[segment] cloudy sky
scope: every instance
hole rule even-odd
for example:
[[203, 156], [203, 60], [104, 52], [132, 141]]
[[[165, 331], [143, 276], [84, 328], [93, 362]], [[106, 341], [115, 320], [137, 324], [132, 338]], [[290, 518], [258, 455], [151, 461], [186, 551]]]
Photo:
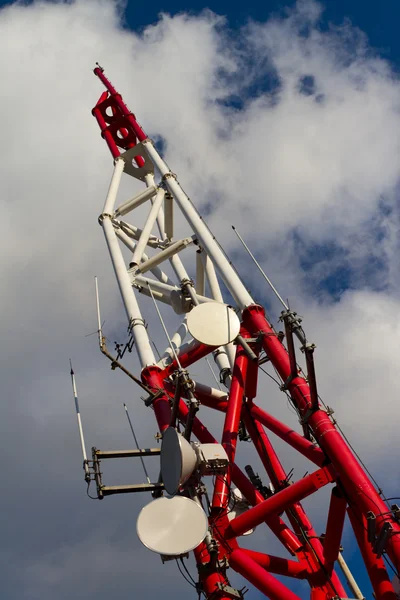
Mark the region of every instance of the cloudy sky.
[[[70, 385], [68, 359], [73, 358], [88, 447], [125, 448], [133, 445], [121, 404], [127, 402], [142, 445], [153, 446], [156, 424], [123, 374], [112, 373], [96, 346], [94, 303], [93, 275], [99, 275], [105, 331], [112, 342], [125, 336], [125, 317], [97, 217], [101, 212], [112, 169], [111, 159], [90, 111], [103, 89], [90, 70], [98, 60], [150, 135], [164, 148], [166, 159], [224, 246], [256, 299], [266, 304], [276, 325], [280, 310], [261, 278], [250, 269], [230, 226], [235, 224], [283, 295], [304, 318], [305, 332], [317, 345], [316, 360], [320, 393], [389, 497], [399, 494], [397, 381], [400, 332], [399, 225], [400, 127], [399, 45], [391, 2], [382, 2], [379, 15], [359, 0], [335, 2], [335, 8], [309, 0], [277, 3], [154, 4], [150, 7], [100, 0], [6, 4], [0, 11], [1, 219], [1, 368], [2, 396], [0, 445], [3, 459], [2, 528], [2, 595], [6, 600], [105, 599], [109, 597], [156, 597], [161, 579], [166, 598], [185, 598], [192, 592], [171, 563], [162, 567], [159, 558], [140, 546], [135, 531], [137, 512], [148, 499], [123, 497], [96, 502], [86, 498]], [[289, 422], [296, 422], [278, 391], [264, 381], [262, 405]], [[126, 483], [141, 480], [140, 464], [110, 468], [110, 480]], [[347, 557], [361, 579], [365, 595], [371, 594], [348, 536]], [[278, 443], [285, 467], [301, 477], [302, 464]], [[147, 312], [151, 336], [162, 343], [153, 311]], [[324, 527], [324, 503], [313, 504], [319, 531]], [[138, 362], [132, 353], [125, 364], [138, 373]], [[129, 194], [140, 188], [128, 180], [121, 190]], [[254, 543], [262, 547], [263, 539], [258, 531]], [[261, 596], [251, 589], [249, 600]]]

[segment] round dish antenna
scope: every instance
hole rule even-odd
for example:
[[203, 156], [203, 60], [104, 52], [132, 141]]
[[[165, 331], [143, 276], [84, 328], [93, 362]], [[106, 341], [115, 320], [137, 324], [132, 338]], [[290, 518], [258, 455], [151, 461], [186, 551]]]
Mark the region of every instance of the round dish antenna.
[[178, 490], [187, 480], [191, 475], [196, 467], [197, 463], [197, 454], [187, 440], [172, 427], [168, 427], [163, 434], [160, 458], [161, 468], [161, 475], [164, 486], [167, 492], [172, 495], [176, 494]]
[[144, 507], [139, 514], [137, 521], [137, 534], [141, 542], [150, 550], [159, 554], [169, 556], [179, 556], [192, 550], [200, 544], [206, 535], [208, 528], [207, 517], [202, 508], [193, 500], [180, 496], [170, 498], [162, 497], [153, 501]]
[[225, 304], [217, 302], [207, 302], [194, 307], [187, 315], [187, 325], [190, 333], [195, 339], [204, 344], [212, 346], [220, 346], [225, 345], [233, 341], [239, 333], [240, 329], [240, 322], [235, 312]]

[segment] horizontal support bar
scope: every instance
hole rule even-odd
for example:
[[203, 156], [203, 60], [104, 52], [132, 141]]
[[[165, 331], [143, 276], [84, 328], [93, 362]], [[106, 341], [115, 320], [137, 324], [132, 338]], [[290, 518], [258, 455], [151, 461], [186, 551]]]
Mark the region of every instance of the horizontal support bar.
[[115, 451], [108, 451], [96, 450], [95, 454], [98, 459], [119, 458], [137, 457], [148, 456], [153, 456], [160, 455], [161, 450], [158, 448], [148, 448], [144, 449], [123, 450]]
[[147, 201], [155, 195], [157, 191], [157, 186], [153, 185], [144, 190], [138, 194], [121, 205], [115, 212], [115, 217], [123, 216], [135, 208], [141, 205]]
[[187, 237], [172, 244], [166, 248], [142, 263], [137, 267], [133, 268], [135, 273], [144, 273], [149, 270], [155, 266], [157, 266], [161, 263], [170, 258], [184, 249], [189, 245], [193, 243], [193, 237]]
[[[129, 237], [137, 241], [140, 237], [142, 233], [142, 229], [139, 228], [131, 224], [129, 224], [121, 220], [113, 220], [113, 225], [121, 228], [121, 230], [125, 232]], [[163, 243], [161, 239], [153, 235], [151, 235], [147, 241], [147, 245], [154, 248], [158, 248], [163, 246]]]
[[164, 485], [160, 483], [148, 483], [144, 484], [138, 484], [118, 486], [101, 486], [100, 493], [105, 496], [109, 495], [129, 493], [134, 493], [151, 491], [160, 490], [164, 489]]

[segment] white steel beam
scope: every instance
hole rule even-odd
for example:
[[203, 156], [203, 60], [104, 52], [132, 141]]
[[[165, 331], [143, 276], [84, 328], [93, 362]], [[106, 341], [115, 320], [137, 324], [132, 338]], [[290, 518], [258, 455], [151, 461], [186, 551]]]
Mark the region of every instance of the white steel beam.
[[127, 271], [119, 244], [109, 214], [103, 214], [101, 220], [102, 225], [113, 266], [125, 308], [128, 319], [137, 349], [138, 355], [142, 368], [155, 363], [155, 359], [141, 313], [131, 285], [130, 277]]
[[153, 204], [137, 244], [131, 260], [132, 266], [134, 265], [138, 266], [141, 262], [142, 257], [148, 241], [151, 234], [151, 231], [156, 220], [164, 199], [165, 193], [164, 189], [160, 188], [157, 193], [156, 197]]
[[149, 187], [135, 196], [124, 203], [116, 209], [115, 213], [115, 217], [123, 216], [144, 203], [154, 196], [157, 192], [157, 188], [154, 184], [153, 186]]

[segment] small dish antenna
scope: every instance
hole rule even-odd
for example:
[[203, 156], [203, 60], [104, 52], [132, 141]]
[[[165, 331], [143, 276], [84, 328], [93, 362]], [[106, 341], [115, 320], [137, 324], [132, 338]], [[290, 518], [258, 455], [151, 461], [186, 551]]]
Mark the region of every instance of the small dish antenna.
[[[228, 517], [229, 521], [230, 521], [237, 517], [241, 515], [249, 509], [249, 504], [241, 492], [238, 488], [233, 488], [232, 494], [234, 501], [234, 505], [232, 509], [228, 513]], [[242, 535], [245, 536], [252, 534], [254, 532], [254, 528], [243, 533]]]
[[137, 534], [142, 544], [152, 551], [165, 556], [180, 556], [192, 550], [202, 542], [208, 532], [208, 521], [205, 512], [194, 500], [181, 496], [175, 496], [171, 498], [161, 497], [151, 502], [142, 509], [137, 520]]
[[232, 342], [237, 336], [240, 330], [240, 321], [233, 309], [222, 303], [216, 302], [207, 302], [196, 306], [188, 313], [187, 320], [188, 329], [193, 338], [204, 344], [218, 347]]
[[192, 474], [197, 465], [198, 458], [196, 452], [188, 441], [171, 426], [165, 430], [163, 434], [160, 458], [161, 468], [161, 475], [164, 486], [168, 494], [174, 495]]

